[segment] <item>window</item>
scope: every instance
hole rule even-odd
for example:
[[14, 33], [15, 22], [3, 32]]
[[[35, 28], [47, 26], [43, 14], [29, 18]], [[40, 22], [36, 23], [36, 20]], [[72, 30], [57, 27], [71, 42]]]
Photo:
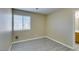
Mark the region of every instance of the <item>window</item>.
[[30, 16], [18, 15], [14, 15], [14, 31], [21, 30], [30, 30], [31, 28], [31, 24], [30, 26], [31, 21], [31, 17]]

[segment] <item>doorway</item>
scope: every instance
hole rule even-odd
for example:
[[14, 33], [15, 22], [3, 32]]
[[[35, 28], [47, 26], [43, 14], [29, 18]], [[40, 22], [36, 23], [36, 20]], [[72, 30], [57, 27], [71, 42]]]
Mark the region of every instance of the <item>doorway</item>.
[[79, 50], [79, 10], [75, 11], [75, 41], [76, 49]]
[[76, 11], [75, 14], [75, 43], [78, 44], [79, 44], [79, 11]]

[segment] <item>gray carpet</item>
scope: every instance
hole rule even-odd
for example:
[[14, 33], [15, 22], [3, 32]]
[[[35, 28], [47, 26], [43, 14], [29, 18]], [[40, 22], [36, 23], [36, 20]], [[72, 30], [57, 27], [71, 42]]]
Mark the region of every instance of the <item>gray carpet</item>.
[[60, 44], [46, 38], [41, 39], [33, 40], [32, 40], [24, 42], [13, 44], [11, 50], [14, 51], [72, 51], [72, 50]]

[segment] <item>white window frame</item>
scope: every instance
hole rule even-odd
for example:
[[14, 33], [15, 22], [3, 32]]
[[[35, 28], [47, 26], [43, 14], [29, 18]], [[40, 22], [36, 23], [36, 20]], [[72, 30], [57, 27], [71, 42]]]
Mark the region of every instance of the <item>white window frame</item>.
[[[13, 30], [16, 31], [22, 31], [27, 30], [31, 30], [31, 16], [29, 16], [30, 18], [30, 25], [29, 23], [30, 28], [29, 29], [25, 28], [27, 29], [24, 29], [24, 23], [22, 18], [22, 29], [16, 30], [14, 28], [15, 25], [13, 26]], [[13, 16], [13, 24], [16, 24], [14, 22], [14, 15], [16, 15], [15, 13]], [[25, 16], [29, 17], [27, 16], [29, 15], [22, 15], [22, 17]], [[26, 20], [27, 20], [27, 19], [26, 18]]]

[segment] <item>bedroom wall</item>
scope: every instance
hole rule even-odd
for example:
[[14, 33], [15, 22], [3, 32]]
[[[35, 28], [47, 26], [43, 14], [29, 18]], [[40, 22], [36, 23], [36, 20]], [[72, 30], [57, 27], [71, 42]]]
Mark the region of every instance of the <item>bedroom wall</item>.
[[71, 47], [73, 47], [73, 10], [71, 9], [63, 9], [61, 10], [60, 10], [56, 12], [52, 13], [48, 15], [47, 20], [46, 27], [47, 25], [46, 31], [46, 35], [52, 38], [52, 39], [56, 39], [55, 40], [67, 45]]
[[[29, 13], [27, 12], [15, 11], [15, 13], [23, 14], [26, 15], [31, 16], [31, 30], [19, 31], [14, 31], [14, 34], [13, 39], [14, 37], [13, 41], [24, 40], [30, 39], [31, 38], [40, 37], [45, 35], [45, 20], [46, 16], [41, 14]], [[19, 38], [20, 39], [15, 39], [15, 36], [18, 36]]]

